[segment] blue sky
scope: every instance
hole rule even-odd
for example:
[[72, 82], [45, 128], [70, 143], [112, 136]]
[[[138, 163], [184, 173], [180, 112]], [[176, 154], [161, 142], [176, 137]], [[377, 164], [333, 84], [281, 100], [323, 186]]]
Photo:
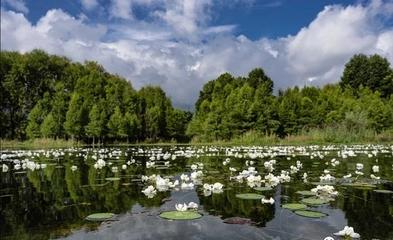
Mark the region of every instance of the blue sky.
[[369, 54], [378, 53], [393, 61], [393, 1], [389, 0], [342, 1], [322, 0], [140, 0], [71, 0], [67, 1], [41, 0], [2, 0], [1, 9], [1, 49], [26, 52], [39, 47], [52, 54], [64, 55], [75, 61], [93, 60], [99, 62], [110, 72], [119, 74], [129, 80], [136, 89], [148, 84], [159, 85], [165, 89], [177, 107], [191, 108], [203, 84], [224, 72], [229, 72], [235, 75], [243, 75], [256, 67], [262, 67], [274, 81], [276, 89], [299, 85], [321, 85], [339, 80], [344, 65], [353, 54], [362, 53]]

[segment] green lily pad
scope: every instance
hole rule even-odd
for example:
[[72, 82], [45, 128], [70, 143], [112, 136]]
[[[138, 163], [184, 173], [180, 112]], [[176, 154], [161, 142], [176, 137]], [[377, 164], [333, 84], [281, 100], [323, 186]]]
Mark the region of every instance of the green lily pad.
[[316, 211], [304, 210], [298, 210], [294, 212], [296, 214], [300, 216], [312, 218], [319, 218], [327, 216], [327, 214], [320, 212]]
[[379, 190], [374, 190], [374, 192], [388, 194], [392, 194], [393, 192], [393, 191], [389, 190], [377, 189]]
[[315, 196], [316, 194], [315, 193], [311, 191], [304, 190], [302, 191], [298, 191], [295, 193], [305, 196]]
[[337, 183], [333, 182], [311, 182], [312, 185], [334, 185]]
[[259, 191], [270, 191], [273, 189], [270, 187], [257, 187], [255, 188], [254, 189], [254, 190]]
[[342, 186], [352, 187], [360, 189], [369, 189], [377, 187], [376, 185], [367, 183], [343, 183]]
[[241, 194], [236, 194], [236, 197], [241, 199], [254, 200], [259, 200], [263, 198], [264, 196], [259, 194], [251, 193], [245, 193]]
[[172, 220], [191, 220], [201, 218], [202, 216], [201, 214], [195, 211], [165, 211], [167, 212], [162, 212], [159, 216], [162, 218]]
[[300, 200], [304, 203], [308, 205], [320, 205], [325, 204], [329, 202], [328, 200], [315, 197], [309, 197], [311, 198], [307, 198]]
[[121, 179], [117, 177], [107, 177], [109, 178], [105, 178], [105, 180], [110, 181], [118, 181]]
[[304, 204], [296, 203], [291, 203], [287, 204], [283, 204], [282, 207], [283, 208], [291, 210], [298, 210], [305, 209], [308, 207]]
[[94, 213], [96, 214], [92, 214], [86, 217], [86, 220], [93, 221], [104, 221], [109, 220], [116, 214], [110, 213]]

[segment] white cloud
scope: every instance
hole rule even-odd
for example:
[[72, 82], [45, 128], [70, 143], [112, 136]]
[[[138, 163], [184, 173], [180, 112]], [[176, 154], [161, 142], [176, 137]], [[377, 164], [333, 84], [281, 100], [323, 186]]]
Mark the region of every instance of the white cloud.
[[98, 1], [96, 0], [81, 0], [81, 3], [83, 7], [87, 10], [91, 10], [96, 8], [98, 5]]
[[26, 14], [27, 12], [28, 14], [29, 10], [26, 6], [26, 4], [24, 0], [4, 0], [2, 1], [2, 5], [4, 4], [10, 7], [15, 10]]
[[184, 1], [174, 0], [152, 10], [153, 21], [149, 22], [136, 19], [132, 12], [132, 4], [147, 4], [154, 7], [163, 0], [153, 0], [143, 3], [139, 0], [128, 1], [125, 13], [117, 13], [117, 17], [130, 19], [124, 23], [101, 25], [93, 25], [82, 17], [76, 18], [58, 9], [50, 10], [33, 26], [23, 15], [2, 9], [1, 22], [1, 48], [9, 50], [29, 51], [35, 48], [42, 48], [50, 53], [64, 55], [76, 61], [95, 60], [102, 64], [108, 71], [119, 74], [130, 80], [135, 87], [139, 88], [147, 84], [159, 84], [171, 97], [176, 106], [192, 107], [204, 83], [227, 71], [237, 75], [247, 74], [252, 68], [263, 67], [275, 82], [276, 89], [296, 85], [314, 84], [319, 85], [339, 80], [344, 65], [353, 54], [362, 52], [367, 54], [376, 53], [383, 55], [393, 62], [393, 29], [384, 27], [380, 19], [389, 17], [393, 11], [392, 4], [374, 1], [365, 6], [360, 5], [344, 7], [338, 5], [326, 7], [309, 25], [301, 29], [296, 35], [278, 39], [263, 38], [256, 40], [251, 40], [242, 35], [236, 36], [232, 33], [236, 26], [208, 26], [213, 2], [209, 0], [195, 1]]

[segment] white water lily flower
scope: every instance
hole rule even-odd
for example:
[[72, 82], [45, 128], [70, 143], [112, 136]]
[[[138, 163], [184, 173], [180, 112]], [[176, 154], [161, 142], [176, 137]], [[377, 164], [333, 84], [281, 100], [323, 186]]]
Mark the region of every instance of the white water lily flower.
[[268, 199], [262, 198], [261, 201], [263, 204], [267, 204], [266, 203], [270, 204], [274, 204], [275, 201], [271, 196], [270, 199]]
[[351, 227], [345, 226], [344, 229], [336, 233], [334, 233], [334, 235], [339, 236], [345, 236], [353, 238], [360, 238], [360, 235], [357, 233], [355, 233], [353, 227]]
[[118, 172], [118, 168], [119, 167], [115, 166], [111, 168], [111, 170], [113, 173], [117, 173]]
[[222, 191], [223, 186], [224, 185], [218, 182], [217, 182], [213, 184], [212, 188], [211, 188], [213, 192], [218, 192]]
[[188, 208], [191, 209], [198, 209], [198, 204], [194, 202], [190, 202], [188, 205]]
[[307, 177], [308, 177], [307, 173], [304, 173], [302, 179], [303, 177], [303, 182], [307, 183], [308, 182]]
[[77, 170], [78, 168], [78, 167], [74, 165], [70, 167], [72, 168], [71, 169], [73, 172]]
[[372, 169], [374, 173], [378, 173], [379, 171], [379, 166], [375, 165], [372, 167]]
[[203, 189], [207, 191], [211, 191], [212, 189], [212, 185], [206, 183], [203, 185]]
[[2, 167], [2, 172], [8, 172], [9, 167], [5, 164], [3, 164]]
[[371, 174], [370, 177], [372, 179], [379, 180], [380, 179], [379, 175], [378, 177], [373, 174]]
[[187, 211], [188, 209], [188, 205], [185, 203], [181, 204], [176, 204], [175, 207], [177, 211]]
[[363, 169], [364, 165], [361, 163], [357, 163], [356, 165], [356, 169], [359, 171], [361, 171]]
[[183, 173], [180, 177], [181, 180], [184, 181], [189, 181], [190, 179], [188, 175], [184, 174]]
[[248, 186], [250, 186], [252, 188], [257, 186], [258, 188], [261, 184], [261, 176], [257, 176], [251, 175], [247, 177], [247, 182]]
[[127, 169], [127, 165], [123, 164], [122, 167], [123, 170], [126, 170]]
[[194, 183], [190, 182], [190, 183], [183, 182], [181, 185], [181, 188], [184, 189], [193, 189], [194, 187]]
[[146, 188], [147, 189], [142, 190], [142, 194], [143, 192], [148, 198], [152, 198], [156, 195], [157, 191], [155, 190], [154, 186], [151, 185]]
[[193, 164], [191, 166], [192, 171], [193, 170], [197, 170], [198, 166], [199, 165]]
[[352, 176], [352, 174], [349, 174], [342, 177], [345, 179], [353, 177]]
[[315, 188], [311, 189], [311, 192], [313, 192], [317, 194], [317, 196], [322, 197], [329, 197], [338, 195], [338, 194], [337, 190], [336, 192], [333, 186], [327, 185], [319, 185]]
[[236, 168], [231, 167], [228, 169], [232, 172], [236, 172], [237, 171]]

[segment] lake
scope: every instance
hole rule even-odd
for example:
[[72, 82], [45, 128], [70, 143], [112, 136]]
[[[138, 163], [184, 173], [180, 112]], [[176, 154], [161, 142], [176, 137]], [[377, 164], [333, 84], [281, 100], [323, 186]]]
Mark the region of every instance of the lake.
[[[138, 147], [78, 148], [43, 150], [5, 150], [1, 151], [0, 177], [0, 228], [2, 239], [244, 239], [302, 239], [317, 240], [330, 236], [334, 239], [341, 239], [334, 235], [348, 225], [364, 239], [393, 239], [393, 145], [371, 145], [331, 146], [262, 146], [258, 147], [180, 146], [162, 147], [158, 146]], [[198, 203], [198, 209], [186, 211], [199, 214], [195, 220], [169, 220], [159, 215], [168, 211], [176, 211], [176, 204]], [[85, 218], [94, 213], [113, 213], [114, 215], [104, 221], [90, 221]]]

